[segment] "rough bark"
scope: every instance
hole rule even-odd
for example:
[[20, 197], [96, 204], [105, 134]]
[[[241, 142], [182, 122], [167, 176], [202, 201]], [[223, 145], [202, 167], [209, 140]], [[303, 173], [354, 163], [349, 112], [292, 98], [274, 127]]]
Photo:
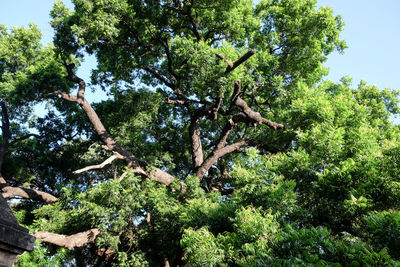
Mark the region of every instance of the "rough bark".
[[2, 133], [2, 144], [0, 148], [0, 177], [1, 181], [5, 180], [2, 177], [2, 172], [1, 172], [5, 156], [10, 143], [9, 142], [9, 141], [11, 137], [10, 125], [6, 102], [5, 100], [2, 100], [0, 104], [1, 105], [2, 127], [1, 125]]
[[33, 235], [38, 239], [44, 242], [67, 248], [70, 250], [76, 247], [83, 247], [90, 243], [94, 243], [96, 239], [100, 234], [100, 230], [95, 228], [87, 231], [67, 236], [68, 235], [62, 235], [43, 231], [39, 232], [35, 232]]

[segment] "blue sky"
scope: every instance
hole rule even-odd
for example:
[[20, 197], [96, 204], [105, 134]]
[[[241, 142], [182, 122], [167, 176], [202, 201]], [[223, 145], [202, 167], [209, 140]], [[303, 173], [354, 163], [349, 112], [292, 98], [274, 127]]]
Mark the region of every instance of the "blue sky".
[[[399, 17], [400, 5], [400, 0], [384, 0], [380, 1], [366, 0], [318, 0], [319, 5], [331, 6], [336, 14], [341, 14], [346, 25], [341, 37], [347, 42], [349, 47], [343, 55], [336, 53], [330, 56], [325, 65], [331, 70], [328, 79], [338, 81], [344, 74], [352, 77], [355, 86], [362, 78], [370, 84], [375, 84], [382, 88], [390, 87], [396, 89], [400, 89], [400, 75], [399, 71], [400, 57], [400, 21]], [[35, 22], [43, 32], [45, 43], [52, 40], [52, 29], [48, 23], [50, 19], [49, 14], [54, 0], [0, 0], [1, 5], [0, 14], [0, 23], [9, 26], [25, 26], [30, 22]], [[88, 59], [86, 64], [80, 70], [80, 75], [84, 77], [90, 75], [87, 66], [93, 65], [93, 60]], [[71, 1], [63, 1], [71, 7]]]

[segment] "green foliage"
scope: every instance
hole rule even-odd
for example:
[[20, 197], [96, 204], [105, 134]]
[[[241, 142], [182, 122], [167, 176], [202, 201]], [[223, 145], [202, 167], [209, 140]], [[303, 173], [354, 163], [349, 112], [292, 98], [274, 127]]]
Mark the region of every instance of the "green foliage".
[[17, 266], [30, 267], [39, 267], [46, 266], [53, 267], [62, 266], [62, 264], [67, 262], [72, 258], [68, 256], [67, 249], [63, 248], [58, 249], [55, 253], [50, 251], [45, 247], [41, 245], [39, 241], [37, 241], [34, 249], [31, 253], [26, 252], [22, 254], [22, 255], [18, 257]]
[[366, 227], [366, 230], [360, 229], [365, 235], [366, 233], [369, 242], [378, 248], [387, 248], [391, 255], [398, 260], [400, 259], [399, 249], [400, 247], [400, 211], [384, 211], [382, 212], [376, 212], [364, 217], [361, 227]]
[[217, 241], [214, 235], [205, 227], [197, 230], [193, 230], [189, 229], [185, 230], [181, 243], [188, 255], [184, 257], [186, 261], [187, 260], [194, 266], [215, 266], [224, 259], [224, 251], [218, 247]]

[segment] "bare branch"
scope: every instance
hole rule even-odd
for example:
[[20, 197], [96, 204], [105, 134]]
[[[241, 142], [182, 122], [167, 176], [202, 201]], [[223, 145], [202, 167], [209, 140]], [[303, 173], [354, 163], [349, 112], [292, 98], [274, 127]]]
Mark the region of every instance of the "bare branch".
[[28, 199], [45, 202], [45, 203], [50, 204], [51, 204], [57, 201], [56, 197], [48, 193], [34, 189], [21, 188], [17, 187], [13, 187], [5, 185], [6, 186], [2, 185], [1, 191], [3, 191], [2, 196], [6, 199], [14, 197], [22, 197], [26, 199]]
[[213, 118], [211, 119], [216, 120], [218, 115], [219, 110], [221, 107], [221, 105], [223, 101], [222, 97], [218, 97], [217, 102], [213, 110]]
[[105, 167], [107, 165], [111, 164], [114, 160], [118, 158], [116, 155], [113, 155], [106, 160], [100, 164], [88, 166], [84, 168], [74, 171], [73, 174], [78, 174], [92, 170], [101, 169]]
[[96, 228], [87, 231], [68, 236], [59, 234], [42, 231], [40, 232], [35, 232], [33, 235], [38, 239], [44, 242], [67, 248], [70, 250], [77, 247], [83, 247], [91, 243], [95, 242], [96, 238], [100, 235], [100, 230]]

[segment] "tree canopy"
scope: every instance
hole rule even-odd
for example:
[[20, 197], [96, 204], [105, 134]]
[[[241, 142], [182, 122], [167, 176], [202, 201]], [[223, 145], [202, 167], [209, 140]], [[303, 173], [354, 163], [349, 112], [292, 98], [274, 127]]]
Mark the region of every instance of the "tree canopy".
[[[0, 186], [3, 197], [14, 201], [9, 202], [20, 223], [31, 230], [38, 240], [33, 252], [23, 254], [19, 259], [19, 266], [341, 266], [396, 266], [400, 264], [400, 128], [391, 120], [399, 111], [397, 90], [382, 90], [363, 81], [354, 89], [348, 76], [337, 82], [323, 80], [328, 70], [322, 65], [330, 53], [344, 50], [347, 44], [339, 38], [344, 22], [328, 7], [317, 7], [316, 0], [122, 0], [73, 0], [74, 10], [70, 10], [60, 1], [56, 2], [51, 13], [51, 24], [55, 32], [54, 42], [46, 47], [40, 44], [41, 33], [33, 23], [27, 28], [0, 28], [0, 89], [1, 111]], [[75, 74], [88, 53], [98, 59], [89, 82]], [[97, 103], [85, 97], [88, 90], [105, 90], [109, 97]], [[35, 116], [35, 106], [45, 102], [46, 116]]]

